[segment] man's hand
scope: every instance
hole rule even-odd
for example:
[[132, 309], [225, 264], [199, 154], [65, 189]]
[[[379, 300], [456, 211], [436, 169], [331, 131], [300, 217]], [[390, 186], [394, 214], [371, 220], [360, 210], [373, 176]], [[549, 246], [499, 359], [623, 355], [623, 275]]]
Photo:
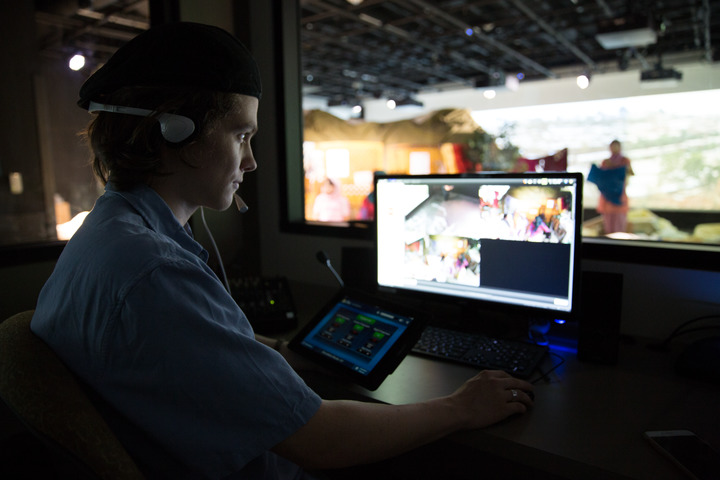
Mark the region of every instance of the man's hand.
[[469, 380], [449, 397], [457, 406], [458, 412], [464, 414], [464, 421], [466, 429], [481, 428], [493, 424], [513, 414], [525, 413], [534, 403], [529, 393], [533, 391], [533, 386], [528, 382], [515, 378], [502, 371], [483, 371]]

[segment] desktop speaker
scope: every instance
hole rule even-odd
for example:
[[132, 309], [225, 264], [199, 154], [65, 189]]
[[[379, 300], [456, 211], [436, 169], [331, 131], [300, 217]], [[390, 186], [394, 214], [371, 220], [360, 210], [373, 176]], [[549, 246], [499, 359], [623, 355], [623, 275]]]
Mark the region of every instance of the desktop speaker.
[[578, 360], [606, 364], [616, 364], [618, 359], [620, 340], [620, 327], [622, 308], [622, 298], [623, 278], [621, 274], [601, 272], [582, 272], [581, 295], [581, 310], [578, 329]]
[[376, 276], [377, 269], [374, 249], [366, 247], [342, 247], [341, 252], [341, 276], [344, 281], [346, 286], [360, 290], [375, 291], [377, 284]]

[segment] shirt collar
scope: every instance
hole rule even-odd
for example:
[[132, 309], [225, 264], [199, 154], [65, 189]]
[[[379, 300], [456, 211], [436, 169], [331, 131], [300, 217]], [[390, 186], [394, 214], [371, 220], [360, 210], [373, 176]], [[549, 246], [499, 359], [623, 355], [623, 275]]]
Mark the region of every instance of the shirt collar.
[[178, 243], [181, 247], [196, 255], [206, 261], [209, 256], [207, 251], [195, 240], [189, 224], [181, 225], [168, 205], [156, 191], [144, 184], [139, 184], [127, 190], [118, 190], [112, 183], [108, 183], [105, 188], [106, 192], [111, 195], [118, 195], [124, 199], [138, 212], [150, 229], [158, 233], [168, 236]]

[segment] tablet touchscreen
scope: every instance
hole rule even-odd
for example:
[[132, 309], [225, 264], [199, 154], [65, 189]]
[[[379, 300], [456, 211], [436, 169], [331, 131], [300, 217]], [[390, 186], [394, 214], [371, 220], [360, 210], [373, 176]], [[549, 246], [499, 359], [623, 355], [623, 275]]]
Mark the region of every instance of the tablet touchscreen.
[[376, 389], [404, 358], [418, 339], [427, 321], [404, 306], [400, 307], [382, 299], [364, 293], [343, 291], [331, 300], [290, 342], [291, 349], [339, 373], [355, 383], [372, 390]]

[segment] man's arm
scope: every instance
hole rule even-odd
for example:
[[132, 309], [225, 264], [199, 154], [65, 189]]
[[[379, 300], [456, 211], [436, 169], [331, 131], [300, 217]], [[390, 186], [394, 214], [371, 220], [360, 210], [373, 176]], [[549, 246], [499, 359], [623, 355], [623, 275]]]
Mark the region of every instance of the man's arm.
[[277, 351], [282, 355], [290, 366], [296, 371], [318, 371], [328, 373], [328, 372], [316, 363], [311, 361], [292, 351], [288, 347], [288, 342], [284, 340], [267, 337], [259, 334], [255, 334], [256, 340]]
[[[452, 395], [419, 403], [399, 406], [351, 401], [324, 401], [315, 415], [300, 429], [276, 446], [273, 451], [306, 468], [315, 469], [337, 468], [377, 461], [397, 455], [435, 440], [456, 431], [487, 426], [514, 414], [524, 413], [532, 404], [532, 399], [524, 392], [533, 390], [531, 384], [498, 371], [484, 371], [469, 380]], [[512, 390], [517, 390], [517, 399], [513, 395]]]

